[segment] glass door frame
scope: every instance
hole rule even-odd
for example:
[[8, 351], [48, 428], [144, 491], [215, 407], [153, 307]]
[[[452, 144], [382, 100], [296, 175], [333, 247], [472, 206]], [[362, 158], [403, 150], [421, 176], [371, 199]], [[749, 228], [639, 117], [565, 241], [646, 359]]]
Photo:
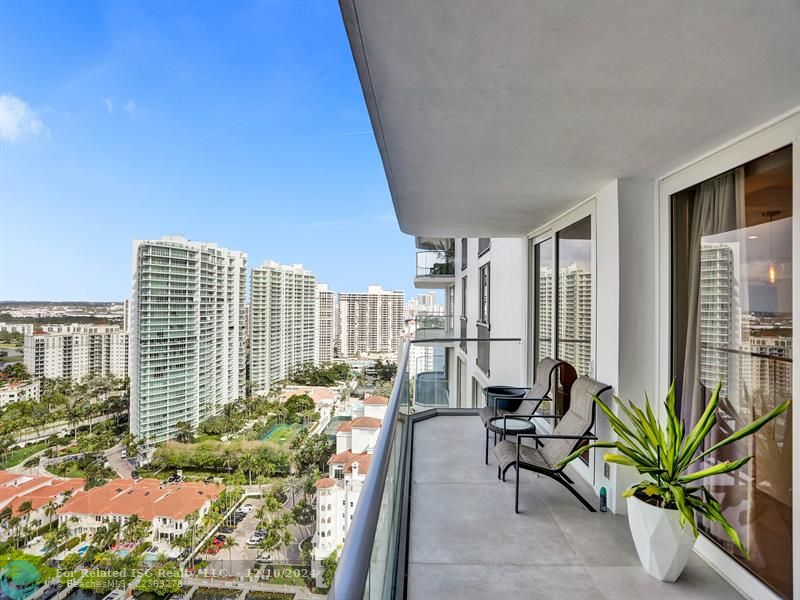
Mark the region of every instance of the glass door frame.
[[[800, 313], [800, 110], [796, 110], [733, 141], [658, 179], [656, 184], [658, 203], [656, 214], [658, 235], [658, 244], [655, 267], [657, 271], [655, 306], [658, 345], [656, 370], [658, 391], [667, 390], [671, 380], [671, 268], [671, 238], [670, 199], [673, 194], [747, 163], [791, 144], [793, 161], [792, 220], [792, 294], [793, 322]], [[712, 564], [735, 586], [751, 597], [774, 597], [774, 592], [701, 533], [694, 550]], [[792, 533], [794, 541], [800, 540], [800, 461], [796, 459], [793, 463]], [[792, 394], [794, 399], [800, 398], [800, 328], [793, 327], [792, 343], [793, 347]], [[793, 594], [800, 594], [800, 551], [796, 542], [793, 551]], [[800, 410], [793, 410], [793, 440], [795, 444], [800, 430]], [[659, 402], [659, 418], [664, 419], [664, 409]]]
[[[550, 239], [553, 243], [553, 259], [552, 263], [553, 275], [552, 296], [553, 316], [551, 324], [551, 334], [553, 357], [557, 357], [559, 352], [557, 335], [558, 325], [558, 288], [559, 284], [558, 269], [559, 258], [558, 235], [564, 229], [586, 218], [591, 216], [591, 256], [590, 261], [592, 273], [591, 314], [590, 376], [594, 378], [596, 369], [597, 327], [597, 231], [596, 198], [593, 196], [528, 235], [528, 344], [527, 379], [530, 386], [534, 376], [537, 338], [536, 325], [536, 312], [535, 245]], [[589, 483], [594, 485], [595, 479], [596, 464], [601, 460], [597, 451], [591, 451], [588, 465], [580, 461], [574, 461], [571, 466]], [[550, 419], [537, 419], [537, 427], [548, 432], [552, 430], [553, 425]]]

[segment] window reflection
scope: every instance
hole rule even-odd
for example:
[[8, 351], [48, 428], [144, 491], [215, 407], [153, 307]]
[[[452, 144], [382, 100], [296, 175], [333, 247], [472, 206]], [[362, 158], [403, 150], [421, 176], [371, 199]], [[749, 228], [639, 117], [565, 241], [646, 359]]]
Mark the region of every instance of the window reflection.
[[[786, 148], [703, 182], [672, 196], [673, 245], [673, 369], [681, 403], [681, 414], [689, 426], [696, 423], [718, 382], [722, 385], [717, 430], [708, 438], [709, 445], [764, 414], [792, 395], [792, 201], [791, 148]], [[792, 508], [791, 412], [775, 420], [753, 436], [712, 454], [704, 466], [752, 455], [754, 459], [739, 471], [707, 480], [709, 489], [720, 501], [726, 518], [735, 526], [751, 557], [745, 560], [715, 523], [701, 522], [702, 529], [714, 541], [784, 597], [792, 594]]]
[[591, 236], [591, 217], [587, 217], [558, 232], [558, 299], [557, 346], [558, 358], [571, 364], [579, 376], [590, 375], [591, 367], [592, 299]]

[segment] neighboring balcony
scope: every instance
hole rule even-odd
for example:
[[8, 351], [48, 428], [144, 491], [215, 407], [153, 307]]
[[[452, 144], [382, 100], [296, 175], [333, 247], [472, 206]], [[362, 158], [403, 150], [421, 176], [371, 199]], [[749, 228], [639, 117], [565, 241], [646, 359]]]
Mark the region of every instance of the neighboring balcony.
[[415, 380], [413, 405], [417, 411], [440, 407], [446, 408], [449, 407], [449, 402], [448, 381], [445, 372], [435, 370], [417, 373]]
[[[514, 514], [514, 471], [509, 471], [506, 483], [497, 479], [497, 468], [490, 451], [489, 465], [484, 464], [484, 429], [475, 409], [449, 408], [436, 404], [436, 394], [422, 382], [447, 383], [444, 370], [432, 377], [420, 372], [412, 383], [408, 373], [408, 345], [401, 354], [398, 374], [370, 467], [344, 547], [329, 600], [373, 599], [462, 600], [494, 598], [596, 600], [638, 599], [727, 600], [741, 597], [729, 584], [695, 554], [677, 583], [667, 584], [650, 577], [640, 565], [625, 516], [588, 511], [553, 480], [523, 470], [520, 489], [520, 514]], [[571, 472], [582, 496], [598, 504], [592, 488]]]
[[454, 252], [451, 250], [423, 250], [417, 252], [416, 259], [416, 275], [414, 281], [415, 287], [419, 289], [436, 289], [448, 287], [454, 283], [455, 277]]
[[419, 341], [425, 341], [452, 338], [454, 333], [453, 329], [454, 317], [451, 315], [422, 311], [418, 311], [415, 320], [416, 325], [415, 332], [415, 339]]

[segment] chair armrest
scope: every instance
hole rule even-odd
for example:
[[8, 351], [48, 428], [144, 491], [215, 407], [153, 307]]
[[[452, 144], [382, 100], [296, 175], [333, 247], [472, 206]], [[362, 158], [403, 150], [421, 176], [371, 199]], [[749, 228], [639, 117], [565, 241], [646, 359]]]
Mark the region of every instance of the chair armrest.
[[521, 438], [529, 438], [536, 439], [540, 438], [555, 439], [563, 439], [586, 440], [598, 440], [597, 436], [593, 435], [581, 435], [547, 434], [541, 434], [537, 433], [527, 434], [521, 433], [517, 435], [517, 444], [519, 445]]

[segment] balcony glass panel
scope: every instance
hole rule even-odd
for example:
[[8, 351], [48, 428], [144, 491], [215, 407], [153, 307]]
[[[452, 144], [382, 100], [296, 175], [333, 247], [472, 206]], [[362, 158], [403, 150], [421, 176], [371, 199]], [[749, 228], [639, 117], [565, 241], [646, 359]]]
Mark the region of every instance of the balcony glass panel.
[[455, 271], [454, 266], [454, 253], [449, 250], [432, 250], [430, 251], [421, 251], [417, 252], [416, 263], [416, 277], [452, 277]]

